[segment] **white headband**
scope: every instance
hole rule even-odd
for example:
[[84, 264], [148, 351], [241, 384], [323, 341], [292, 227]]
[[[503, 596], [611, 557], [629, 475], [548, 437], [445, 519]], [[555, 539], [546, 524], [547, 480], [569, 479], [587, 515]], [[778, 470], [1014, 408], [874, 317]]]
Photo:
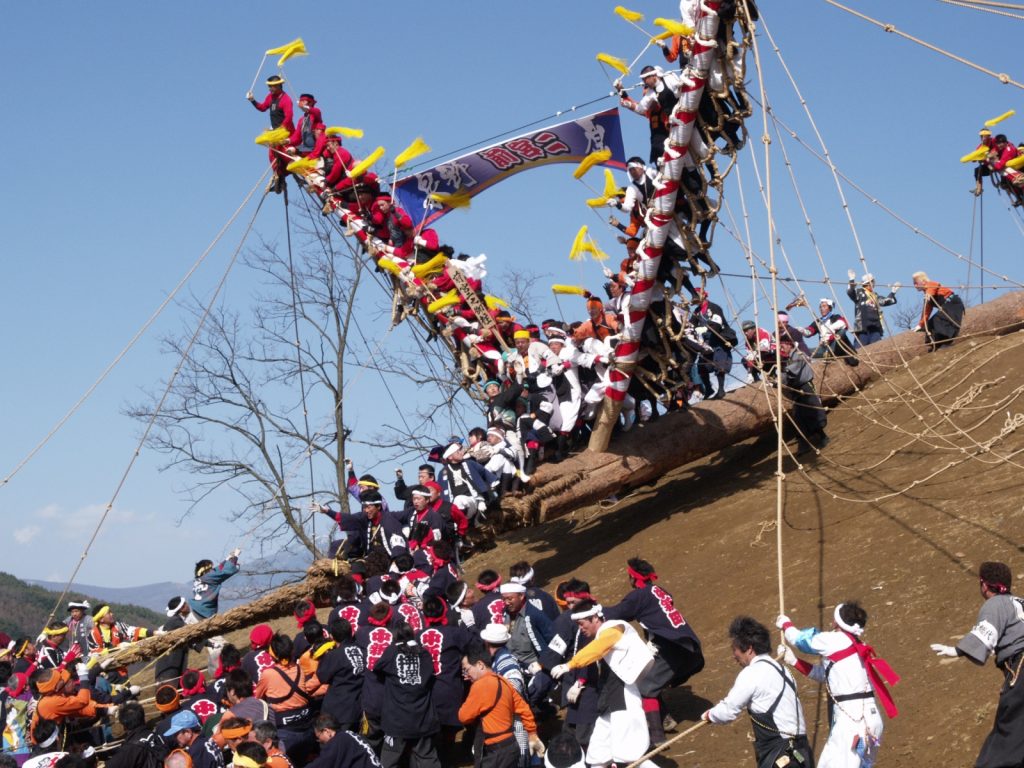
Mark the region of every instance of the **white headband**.
[[534, 571], [531, 567], [526, 573], [521, 576], [511, 576], [510, 581], [518, 584], [525, 585], [529, 582], [534, 578]]
[[462, 603], [466, 596], [468, 591], [468, 586], [463, 582], [461, 592], [458, 598], [452, 603], [452, 607], [455, 608], [459, 607]]
[[575, 612], [571, 614], [570, 618], [574, 621], [599, 615], [603, 613], [603, 607], [598, 603], [588, 610], [579, 612]]
[[858, 637], [862, 635], [864, 631], [863, 627], [859, 624], [848, 624], [841, 618], [840, 611], [845, 604], [841, 603], [836, 606], [834, 613], [834, 619], [836, 624], [842, 629]]
[[526, 590], [525, 586], [517, 582], [503, 583], [498, 590], [501, 595], [508, 594], [525, 593]]
[[186, 602], [184, 598], [179, 596], [177, 597], [175, 602], [168, 606], [166, 610], [166, 614], [168, 617], [172, 617], [179, 612]]
[[634, 161], [627, 164], [627, 168], [644, 169], [645, 165], [641, 162]]

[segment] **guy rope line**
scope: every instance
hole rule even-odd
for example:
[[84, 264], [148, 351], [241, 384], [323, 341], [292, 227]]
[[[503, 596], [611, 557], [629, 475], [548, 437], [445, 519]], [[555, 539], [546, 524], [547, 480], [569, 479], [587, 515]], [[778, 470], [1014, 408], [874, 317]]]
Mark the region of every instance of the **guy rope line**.
[[998, 73], [951, 52], [901, 31], [894, 24], [882, 22], [869, 16], [841, 4], [833, 0], [824, 0], [824, 2], [872, 24], [887, 32], [894, 34], [948, 58], [992, 77], [1005, 84], [1024, 89], [1024, 84], [1012, 79], [1008, 73]]
[[171, 302], [205, 260], [262, 184], [268, 172], [264, 170], [263, 174], [207, 247], [151, 315], [84, 393], [57, 422], [46, 435], [0, 482], [0, 487], [4, 486], [45, 446], [88, 399]]
[[625, 768], [636, 768], [644, 763], [651, 757], [663, 752], [676, 742], [707, 724], [707, 721], [701, 720], [695, 724], [656, 747], [635, 761], [628, 764]]
[[996, 0], [963, 0], [973, 6], [979, 6], [1011, 9], [1024, 11], [1024, 5], [1016, 3], [1011, 3], [999, 2]]
[[[84, 563], [130, 474], [170, 394], [176, 378], [188, 360], [189, 354], [197, 340], [222, 290], [244, 244], [266, 199], [265, 191], [246, 228], [206, 306], [193, 333], [167, 383], [161, 397], [156, 406], [112, 495], [103, 512], [74, 569], [43, 626], [48, 626], [53, 619], [69, 591], [81, 567]], [[257, 187], [263, 182], [261, 177]]]
[[996, 15], [1011, 18], [1024, 20], [1024, 15], [1009, 12], [988, 7], [980, 6], [967, 2], [962, 2], [959, 0], [937, 0], [945, 4]]

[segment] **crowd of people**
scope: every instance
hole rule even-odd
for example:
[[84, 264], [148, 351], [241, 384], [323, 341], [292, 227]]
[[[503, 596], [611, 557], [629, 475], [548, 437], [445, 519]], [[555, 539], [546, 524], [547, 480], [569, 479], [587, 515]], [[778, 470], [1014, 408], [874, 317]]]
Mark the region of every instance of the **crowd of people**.
[[[566, 577], [551, 593], [542, 588], [530, 562], [517, 562], [504, 574], [484, 568], [472, 583], [451, 563], [451, 549], [440, 539], [422, 546], [423, 559], [391, 551], [385, 541], [370, 541], [364, 554], [336, 577], [329, 605], [302, 600], [294, 607], [295, 635], [262, 623], [249, 629], [247, 647], [216, 640], [193, 648], [208, 653], [209, 669], [188, 667], [188, 640], [156, 659], [154, 695], [142, 700], [136, 673], [115, 666], [113, 653], [151, 633], [117, 620], [109, 606], [71, 601], [66, 620], [51, 622], [37, 641], [0, 637], [0, 708], [5, 726], [0, 768], [92, 768], [100, 759], [110, 768], [361, 768], [408, 765], [412, 768], [472, 764], [494, 768], [621, 766], [634, 762], [654, 768], [647, 753], [679, 725], [666, 707], [665, 692], [691, 681], [706, 666], [701, 640], [651, 563], [637, 556], [624, 564], [629, 587], [620, 601], [603, 603], [581, 576]], [[794, 671], [825, 685], [830, 704], [829, 735], [817, 760], [822, 768], [869, 768], [879, 755], [886, 716], [898, 714], [889, 687], [900, 678], [864, 639], [869, 613], [855, 600], [836, 605], [831, 626], [799, 628], [783, 614], [775, 622], [786, 641], [773, 651], [768, 627], [749, 616], [738, 616], [728, 628], [732, 656], [742, 669], [725, 698], [700, 715], [709, 724], [726, 724], [748, 711], [757, 766], [815, 765]], [[955, 646], [932, 645], [935, 654], [985, 663], [992, 654], [1006, 675], [993, 728], [976, 765], [991, 768], [1018, 764], [1024, 752], [1020, 686], [1015, 685], [1024, 655], [1024, 601], [1011, 594], [1012, 573], [1004, 563], [986, 562], [979, 569], [982, 605], [976, 626]], [[166, 623], [153, 634], [167, 633], [215, 615], [220, 587], [237, 569], [237, 553], [216, 567], [209, 559], [197, 563], [194, 595], [169, 600]]]

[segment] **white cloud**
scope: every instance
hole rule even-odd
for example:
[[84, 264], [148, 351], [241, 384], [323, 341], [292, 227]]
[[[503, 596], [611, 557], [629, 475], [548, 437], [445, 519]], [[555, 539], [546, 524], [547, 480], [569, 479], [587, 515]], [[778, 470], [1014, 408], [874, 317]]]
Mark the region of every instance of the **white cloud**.
[[40, 534], [42, 529], [38, 526], [32, 525], [12, 530], [12, 536], [17, 543], [24, 545], [29, 543]]

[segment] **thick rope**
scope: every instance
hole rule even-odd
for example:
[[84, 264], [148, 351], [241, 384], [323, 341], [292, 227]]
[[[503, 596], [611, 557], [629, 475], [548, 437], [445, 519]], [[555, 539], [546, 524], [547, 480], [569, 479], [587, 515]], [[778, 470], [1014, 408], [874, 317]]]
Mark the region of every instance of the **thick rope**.
[[841, 4], [833, 0], [823, 0], [828, 4], [870, 23], [889, 33], [892, 33], [950, 59], [996, 79], [1005, 84], [1012, 85], [1018, 88], [1024, 89], [1024, 84], [1014, 80], [1007, 73], [998, 73], [973, 62], [967, 59], [901, 31], [892, 24], [880, 21]]
[[1017, 19], [1024, 19], [1024, 15], [1004, 11], [993, 8], [975, 5], [975, 4], [958, 0], [937, 0], [940, 2], [946, 4], [1005, 17]]
[[5, 485], [45, 446], [88, 399], [143, 335], [164, 310], [174, 299], [224, 235], [261, 185], [267, 174], [266, 170], [235, 211], [200, 256], [192, 265], [178, 283], [94, 382], [74, 404], [57, 422], [46, 435], [8, 474], [0, 483], [0, 487]]
[[68, 593], [81, 567], [84, 563], [130, 474], [171, 392], [178, 375], [188, 360], [189, 354], [197, 340], [222, 290], [244, 244], [266, 199], [266, 193], [264, 193], [213, 293], [202, 314], [193, 333], [167, 383], [161, 397], [136, 445], [133, 454], [120, 479], [72, 573], [44, 624], [44, 629], [52, 621]]
[[707, 724], [707, 721], [702, 720], [678, 734], [674, 736], [636, 760], [629, 764], [624, 768], [636, 768], [652, 757], [663, 752], [676, 742]]

